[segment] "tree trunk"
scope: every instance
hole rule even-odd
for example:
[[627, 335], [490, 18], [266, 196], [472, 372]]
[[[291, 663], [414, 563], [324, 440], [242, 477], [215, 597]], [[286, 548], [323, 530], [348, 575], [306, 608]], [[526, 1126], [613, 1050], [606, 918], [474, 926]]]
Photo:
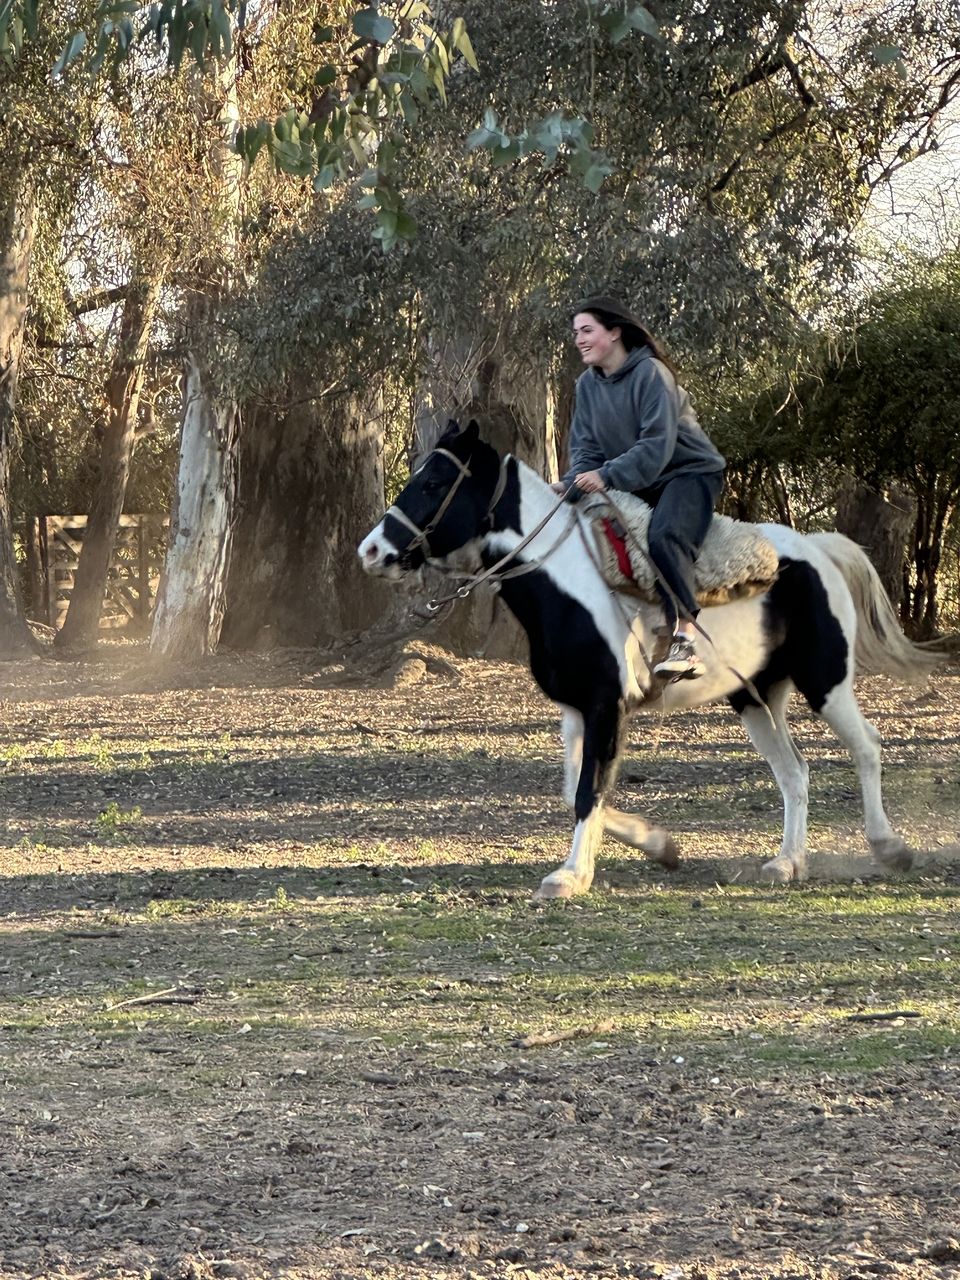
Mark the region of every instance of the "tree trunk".
[[914, 576], [907, 615], [913, 627], [913, 634], [920, 638], [933, 638], [937, 633], [939, 618], [939, 606], [937, 577], [941, 562], [942, 542], [954, 508], [956, 490], [946, 477], [935, 473], [924, 473], [918, 476], [915, 490], [916, 504], [916, 518], [914, 527], [912, 556]]
[[135, 435], [138, 404], [144, 376], [144, 363], [162, 278], [160, 272], [132, 283], [125, 300], [119, 336], [107, 388], [108, 418], [102, 442], [99, 467], [68, 612], [55, 644], [66, 649], [95, 646], [119, 520], [123, 507]]
[[896, 488], [884, 496], [864, 485], [853, 477], [848, 477], [837, 496], [836, 528], [864, 548], [875, 566], [895, 608], [901, 612], [904, 604], [903, 581], [903, 568], [916, 515], [915, 503], [907, 494]]
[[356, 553], [357, 544], [383, 513], [382, 431], [379, 415], [369, 415], [357, 401], [339, 402], [310, 401], [294, 405], [278, 418], [259, 410], [246, 425], [242, 444], [237, 526], [228, 589], [228, 608], [222, 640], [238, 648], [265, 648], [277, 645], [314, 646], [364, 628], [395, 608], [395, 592], [362, 572]]
[[0, 209], [0, 660], [16, 659], [36, 652], [39, 647], [24, 619], [13, 539], [10, 499], [10, 466], [15, 427], [15, 411], [28, 296], [28, 279], [37, 219], [37, 198], [32, 176], [28, 174], [17, 184], [7, 204]]
[[916, 571], [916, 581], [912, 613], [918, 637], [929, 640], [938, 634], [939, 613], [938, 577], [941, 565], [943, 540], [953, 512], [954, 504], [954, 492], [942, 475], [935, 474], [929, 477], [922, 499], [918, 503], [918, 517], [916, 525], [914, 559]]
[[[216, 133], [205, 163], [214, 181], [213, 206], [209, 211], [209, 239], [196, 271], [202, 282], [187, 313], [188, 354], [184, 381], [183, 420], [176, 489], [172, 508], [167, 555], [157, 599], [151, 636], [151, 655], [162, 660], [192, 661], [216, 648], [222, 623], [233, 526], [240, 416], [238, 405], [220, 391], [209, 370], [217, 310], [226, 283], [235, 268], [241, 207], [242, 159], [231, 146], [238, 122], [236, 64], [232, 59], [222, 67], [219, 89], [220, 101], [213, 105]], [[198, 109], [210, 109], [202, 87], [197, 87]]]
[[231, 547], [240, 416], [236, 404], [219, 399], [196, 358], [190, 357], [184, 381], [184, 410], [176, 491], [172, 508], [167, 556], [158, 594], [151, 637], [151, 654], [163, 660], [192, 661], [211, 652], [217, 647], [224, 613], [226, 581]]

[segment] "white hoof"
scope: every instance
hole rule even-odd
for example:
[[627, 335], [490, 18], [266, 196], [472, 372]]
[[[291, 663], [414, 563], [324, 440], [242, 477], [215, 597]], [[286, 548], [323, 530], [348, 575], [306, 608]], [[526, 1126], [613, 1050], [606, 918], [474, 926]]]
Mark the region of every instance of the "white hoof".
[[805, 861], [796, 860], [787, 856], [779, 856], [764, 864], [761, 869], [761, 879], [767, 883], [778, 884], [785, 884], [797, 880], [805, 879], [806, 868]]
[[534, 896], [534, 901], [538, 902], [559, 899], [567, 899], [587, 892], [590, 886], [582, 877], [578, 877], [571, 871], [562, 868], [545, 876]]
[[897, 872], [908, 871], [912, 867], [914, 859], [914, 853], [902, 838], [897, 835], [870, 842], [874, 859], [884, 869]]

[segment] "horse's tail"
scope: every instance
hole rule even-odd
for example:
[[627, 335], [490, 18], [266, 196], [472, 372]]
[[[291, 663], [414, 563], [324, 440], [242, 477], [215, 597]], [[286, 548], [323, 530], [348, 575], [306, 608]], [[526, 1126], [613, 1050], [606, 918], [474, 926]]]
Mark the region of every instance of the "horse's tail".
[[863, 674], [885, 674], [907, 681], [923, 680], [942, 660], [943, 656], [930, 648], [913, 643], [904, 635], [893, 606], [873, 565], [861, 547], [844, 535], [833, 531], [808, 535], [841, 573], [850, 592], [857, 614], [855, 661], [858, 671]]

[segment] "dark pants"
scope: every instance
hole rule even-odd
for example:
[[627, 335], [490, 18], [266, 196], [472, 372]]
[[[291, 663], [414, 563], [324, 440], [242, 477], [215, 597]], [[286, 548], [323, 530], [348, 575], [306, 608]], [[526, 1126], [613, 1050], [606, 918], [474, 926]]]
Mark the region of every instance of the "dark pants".
[[699, 609], [695, 597], [694, 565], [710, 524], [723, 481], [722, 471], [703, 474], [681, 475], [669, 479], [663, 484], [636, 494], [653, 508], [648, 535], [650, 557], [665, 582], [656, 584], [664, 604], [667, 626], [675, 633], [678, 621], [697, 616]]

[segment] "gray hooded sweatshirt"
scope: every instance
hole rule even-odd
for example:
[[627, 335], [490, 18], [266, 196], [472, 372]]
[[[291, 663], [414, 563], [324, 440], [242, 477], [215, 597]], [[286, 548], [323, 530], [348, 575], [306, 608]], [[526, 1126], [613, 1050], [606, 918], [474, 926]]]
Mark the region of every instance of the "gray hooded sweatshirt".
[[677, 475], [721, 472], [726, 462], [700, 426], [686, 390], [678, 386], [670, 370], [645, 346], [630, 351], [624, 364], [609, 376], [595, 366], [586, 370], [577, 381], [569, 441], [570, 468], [562, 480], [568, 487], [578, 473], [597, 469], [608, 488], [629, 492], [657, 489]]

